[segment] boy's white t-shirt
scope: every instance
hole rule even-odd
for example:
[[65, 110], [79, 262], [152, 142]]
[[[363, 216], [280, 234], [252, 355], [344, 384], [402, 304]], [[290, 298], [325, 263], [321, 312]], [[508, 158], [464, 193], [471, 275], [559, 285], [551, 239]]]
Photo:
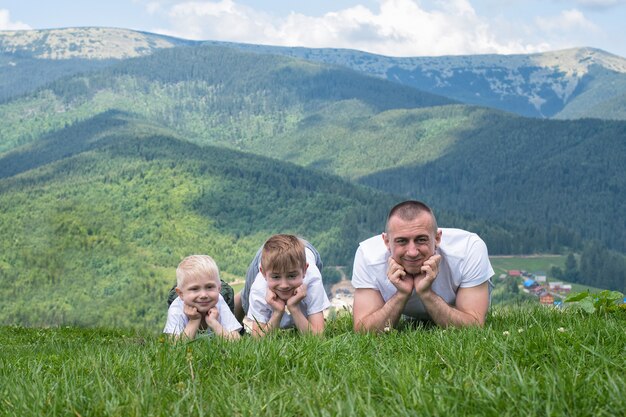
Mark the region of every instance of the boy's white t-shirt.
[[[177, 297], [172, 303], [169, 308], [168, 311], [167, 321], [163, 333], [178, 335], [183, 332], [189, 320], [186, 314], [184, 314], [184, 303], [180, 297]], [[243, 327], [236, 318], [221, 295], [220, 293], [217, 306], [219, 316], [218, 320], [223, 327], [227, 332], [238, 331]], [[207, 333], [212, 333], [211, 329], [207, 329]]]
[[[330, 307], [330, 302], [324, 288], [321, 273], [317, 267], [315, 261], [315, 257], [312, 251], [307, 248], [305, 250], [308, 267], [303, 282], [307, 288], [307, 293], [304, 299], [300, 301], [299, 305], [301, 310], [307, 317], [313, 314], [321, 312]], [[246, 317], [253, 322], [266, 323], [269, 321], [272, 315], [272, 309], [266, 301], [267, 283], [260, 271], [256, 276], [250, 290], [249, 303], [249, 309]], [[280, 321], [280, 328], [289, 328], [295, 325], [292, 317], [287, 310]]]

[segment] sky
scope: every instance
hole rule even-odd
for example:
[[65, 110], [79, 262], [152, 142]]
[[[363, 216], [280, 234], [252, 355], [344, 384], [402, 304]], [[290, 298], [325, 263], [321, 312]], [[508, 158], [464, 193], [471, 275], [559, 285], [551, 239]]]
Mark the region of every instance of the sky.
[[626, 0], [309, 0], [305, 1], [265, 0], [0, 0], [0, 30], [20, 30], [74, 27], [116, 27], [158, 33], [192, 40], [213, 40], [287, 46], [347, 48], [396, 57], [480, 54], [510, 54], [542, 52], [585, 46], [597, 48], [626, 58]]

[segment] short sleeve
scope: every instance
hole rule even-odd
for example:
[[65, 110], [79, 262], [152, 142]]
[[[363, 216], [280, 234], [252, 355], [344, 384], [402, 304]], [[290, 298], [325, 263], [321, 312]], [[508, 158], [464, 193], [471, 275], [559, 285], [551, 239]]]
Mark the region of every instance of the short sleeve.
[[183, 332], [188, 320], [183, 310], [183, 303], [180, 298], [176, 298], [169, 307], [168, 312], [166, 324], [163, 333], [177, 335]]
[[310, 275], [310, 279], [307, 285], [306, 308], [306, 315], [308, 316], [325, 310], [330, 307], [330, 302], [324, 288], [321, 273], [315, 265], [310, 265], [307, 271], [307, 275]]
[[254, 322], [255, 321], [261, 323], [266, 323], [271, 319], [272, 311], [265, 299], [265, 286], [257, 284], [256, 282], [259, 278], [259, 274], [251, 289], [249, 299], [249, 307], [247, 317]]
[[353, 273], [351, 283], [354, 288], [366, 288], [377, 289], [376, 281], [375, 277], [371, 276], [368, 270], [365, 259], [362, 246], [359, 246], [356, 252], [353, 267]]
[[217, 306], [219, 314], [219, 319], [220, 323], [224, 329], [228, 332], [237, 331], [241, 329], [242, 327], [241, 323], [237, 320], [225, 301], [221, 295], [220, 296]]
[[490, 279], [494, 275], [494, 271], [489, 260], [487, 247], [483, 240], [476, 236], [470, 247], [461, 271], [462, 275], [460, 286], [462, 288], [475, 287]]

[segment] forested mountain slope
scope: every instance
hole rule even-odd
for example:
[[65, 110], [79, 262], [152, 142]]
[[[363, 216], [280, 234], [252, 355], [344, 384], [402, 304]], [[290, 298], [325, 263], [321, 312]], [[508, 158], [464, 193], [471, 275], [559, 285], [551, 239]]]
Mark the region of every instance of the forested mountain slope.
[[310, 113], [343, 101], [352, 101], [360, 107], [365, 106], [371, 112], [379, 112], [387, 109], [424, 107], [452, 103], [448, 99], [421, 92], [341, 68], [330, 67], [290, 58], [257, 55], [219, 47], [182, 47], [158, 51], [150, 56], [126, 60], [99, 71], [58, 80], [41, 88], [34, 93], [0, 105], [0, 116], [5, 121], [0, 128], [0, 152], [36, 140], [42, 134], [111, 109], [130, 111], [143, 117], [163, 123], [200, 143], [220, 144], [245, 149], [259, 142], [262, 148], [269, 146], [274, 136], [284, 132], [291, 133], [300, 121]]
[[609, 114], [594, 111], [597, 106], [605, 106], [617, 97], [626, 94], [626, 59], [594, 48], [579, 48], [541, 53], [513, 55], [476, 55], [429, 57], [389, 57], [353, 50], [335, 49], [293, 48], [231, 43], [211, 42], [217, 44], [253, 51], [291, 56], [318, 62], [343, 66], [418, 89], [447, 97], [464, 103], [489, 107], [530, 117], [547, 118], [578, 118], [591, 117], [626, 120], [626, 106], [613, 107]]
[[[625, 223], [623, 211], [615, 209], [625, 204], [623, 155], [625, 122], [603, 122], [588, 120], [555, 122], [517, 117], [490, 110], [451, 104], [445, 99], [348, 70], [283, 57], [246, 53], [218, 46], [168, 48], [145, 57], [130, 59], [101, 70], [56, 81], [27, 96], [0, 105], [0, 115], [5, 122], [0, 126], [0, 151], [38, 142], [42, 135], [108, 110], [122, 110], [166, 127], [194, 143], [221, 145], [288, 161], [352, 179], [368, 176], [367, 182], [387, 191], [429, 200], [437, 207], [544, 228], [556, 226], [581, 237], [598, 239], [616, 249], [624, 251], [622, 234], [613, 232], [615, 225]], [[580, 196], [597, 203], [596, 216], [603, 221], [581, 222], [588, 214]], [[413, 181], [414, 175], [405, 172], [429, 172], [421, 181]], [[530, 206], [546, 212], [539, 215]], [[582, 180], [573, 182], [584, 172]]]
[[[425, 200], [440, 214], [440, 225], [467, 228], [482, 234], [493, 253], [581, 250], [588, 241], [596, 239], [623, 253], [625, 174], [625, 122], [538, 120], [455, 103], [445, 98], [346, 69], [284, 57], [245, 52], [225, 47], [187, 45], [156, 49], [145, 56], [107, 62], [102, 67], [62, 78], [0, 104], [0, 182], [6, 228], [3, 253], [12, 254], [13, 247], [26, 254], [26, 264], [7, 254], [2, 264], [3, 278], [10, 279], [17, 265], [38, 265], [33, 258], [52, 259], [51, 253], [90, 258], [93, 247], [85, 246], [74, 254], [63, 250], [71, 242], [82, 242], [74, 233], [90, 236], [110, 223], [116, 232], [134, 234], [109, 250], [112, 259], [134, 251], [138, 254], [191, 249], [189, 241], [209, 242], [170, 228], [169, 238], [153, 237], [164, 232], [162, 214], [153, 220], [151, 212], [167, 213], [169, 195], [186, 197], [171, 218], [192, 219], [181, 226], [185, 230], [197, 227], [229, 236], [210, 248], [223, 254], [227, 247], [242, 245], [251, 253], [267, 234], [287, 228], [305, 234], [322, 247], [329, 262], [349, 265], [357, 239], [380, 230], [386, 209], [397, 200], [409, 196]], [[212, 182], [202, 183], [206, 167], [189, 173], [180, 161], [180, 157], [198, 156], [222, 173]], [[58, 268], [50, 262], [34, 271], [64, 271], [71, 262], [65, 259]], [[131, 227], [119, 222], [134, 210], [143, 219]], [[362, 187], [353, 187], [347, 180], [363, 181], [396, 198]], [[238, 275], [233, 258], [224, 257], [225, 272]], [[143, 190], [144, 168], [154, 179], [150, 191]], [[20, 235], [44, 236], [42, 244], [20, 239]], [[98, 226], [89, 222], [114, 212], [112, 217]], [[124, 201], [120, 210], [99, 201]], [[171, 253], [156, 265], [170, 265], [175, 257]], [[88, 202], [80, 202], [74, 191], [80, 189], [80, 198], [95, 193]], [[149, 271], [142, 263], [126, 271]], [[204, 200], [198, 197], [208, 188], [212, 191]], [[196, 209], [192, 217], [180, 207]], [[317, 200], [316, 192], [332, 194]], [[88, 267], [99, 270], [102, 260]], [[119, 242], [108, 236], [102, 242]], [[28, 218], [39, 212], [39, 221]], [[122, 146], [125, 152], [110, 153]], [[192, 158], [191, 168], [200, 162]], [[108, 207], [102, 214], [96, 207]]]
[[243, 275], [258, 246], [272, 233], [283, 232], [297, 233], [313, 241], [323, 254], [327, 265], [348, 263], [359, 240], [379, 229], [389, 201], [380, 194], [330, 176], [307, 171], [293, 165], [215, 147], [200, 147], [164, 134], [164, 129], [136, 122], [126, 115], [110, 112], [45, 138], [40, 144], [6, 154], [1, 160], [0, 201], [0, 323], [30, 325], [75, 324], [79, 325], [154, 326], [164, 319], [166, 293], [175, 280], [174, 269], [184, 256], [195, 253], [208, 253], [216, 259], [225, 278]]

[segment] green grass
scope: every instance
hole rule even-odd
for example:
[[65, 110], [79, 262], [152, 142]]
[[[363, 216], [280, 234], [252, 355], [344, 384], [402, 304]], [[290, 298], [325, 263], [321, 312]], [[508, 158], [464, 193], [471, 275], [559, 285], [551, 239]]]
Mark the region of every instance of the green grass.
[[355, 335], [348, 315], [329, 321], [324, 337], [303, 337], [290, 332], [279, 333], [259, 341], [246, 338], [232, 344], [214, 339], [199, 339], [189, 343], [170, 344], [162, 336], [130, 330], [4, 327], [0, 333], [0, 415], [15, 416], [41, 415], [174, 416], [230, 415], [237, 416], [273, 416], [484, 415], [488, 416], [527, 415], [609, 416], [622, 415], [626, 408], [625, 315], [621, 312], [608, 316], [588, 315], [572, 310], [563, 311], [538, 308], [494, 308], [484, 329], [447, 330], [431, 327], [408, 328], [379, 335]]
[[557, 267], [564, 268], [566, 256], [560, 255], [536, 255], [534, 256], [491, 256], [490, 260], [496, 274], [506, 273], [509, 270], [524, 270], [528, 272], [533, 273], [541, 271], [549, 275], [551, 267]]

